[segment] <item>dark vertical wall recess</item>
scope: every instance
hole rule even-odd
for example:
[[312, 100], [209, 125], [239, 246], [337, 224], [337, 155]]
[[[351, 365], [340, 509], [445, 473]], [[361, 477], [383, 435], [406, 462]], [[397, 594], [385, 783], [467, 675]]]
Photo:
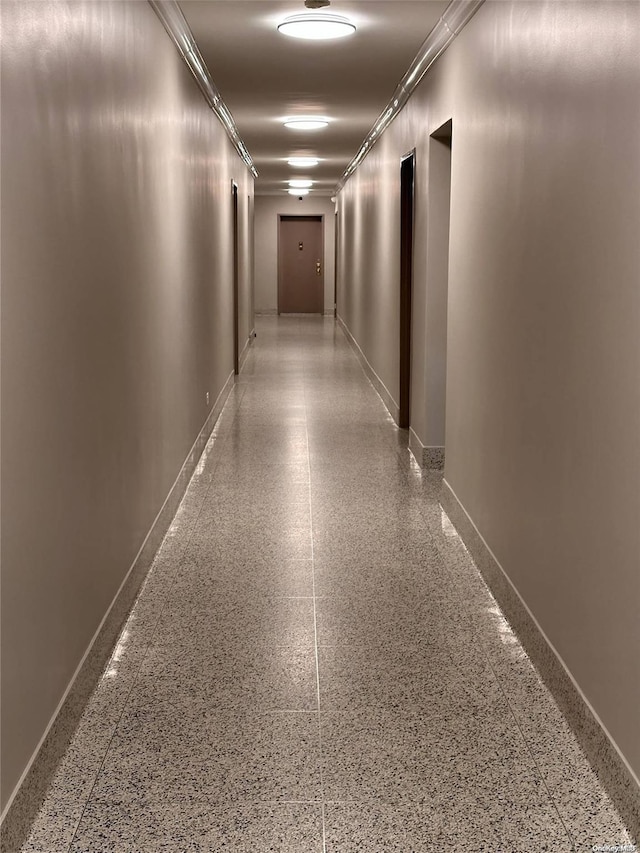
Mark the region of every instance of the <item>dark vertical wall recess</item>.
[[338, 274], [339, 230], [338, 210], [336, 208], [334, 219], [334, 301], [333, 312], [334, 318], [337, 318], [338, 281]]
[[234, 317], [233, 324], [234, 328], [233, 332], [234, 352], [234, 373], [239, 375], [239, 331], [238, 327], [239, 321], [239, 250], [238, 205], [238, 185], [232, 180], [233, 227], [233, 309]]
[[410, 424], [410, 373], [411, 351], [411, 304], [413, 257], [414, 186], [415, 150], [401, 160], [401, 224], [400, 291], [400, 369], [398, 425], [403, 428], [408, 428]]
[[[425, 375], [426, 423], [426, 439], [429, 449], [445, 447], [447, 344], [447, 315], [448, 293], [452, 133], [452, 123], [450, 119], [431, 135], [429, 142], [428, 180], [427, 250], [426, 315], [426, 371]], [[442, 463], [442, 457], [437, 455], [435, 460], [426, 460], [430, 467], [437, 462]]]

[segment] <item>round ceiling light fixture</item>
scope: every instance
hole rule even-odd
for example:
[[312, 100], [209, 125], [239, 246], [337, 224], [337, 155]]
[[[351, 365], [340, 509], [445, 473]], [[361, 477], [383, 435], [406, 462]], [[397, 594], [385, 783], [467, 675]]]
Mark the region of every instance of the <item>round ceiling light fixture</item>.
[[328, 121], [322, 117], [306, 116], [286, 118], [283, 123], [286, 128], [297, 130], [318, 130], [328, 126]]
[[325, 40], [341, 38], [353, 34], [357, 28], [346, 18], [342, 16], [317, 12], [289, 16], [277, 26], [279, 32], [291, 37], [310, 40]]
[[303, 179], [288, 180], [288, 185], [293, 188], [310, 188], [313, 183], [311, 180]]
[[288, 191], [289, 194], [295, 196], [301, 196], [309, 194], [309, 190], [304, 188], [300, 188], [296, 189], [291, 188]]
[[292, 157], [287, 160], [289, 165], [296, 168], [300, 168], [313, 167], [318, 165], [319, 161], [317, 158], [309, 157]]

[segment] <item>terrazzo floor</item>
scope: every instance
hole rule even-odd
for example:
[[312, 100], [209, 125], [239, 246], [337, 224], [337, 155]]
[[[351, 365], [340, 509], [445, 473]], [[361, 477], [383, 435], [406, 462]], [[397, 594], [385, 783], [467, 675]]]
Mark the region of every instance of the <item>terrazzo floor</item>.
[[375, 853], [588, 851], [595, 845], [630, 845], [631, 839], [438, 503], [439, 474], [421, 471], [332, 318], [258, 318], [258, 336], [108, 665], [58, 771], [22, 853], [219, 853], [322, 853]]

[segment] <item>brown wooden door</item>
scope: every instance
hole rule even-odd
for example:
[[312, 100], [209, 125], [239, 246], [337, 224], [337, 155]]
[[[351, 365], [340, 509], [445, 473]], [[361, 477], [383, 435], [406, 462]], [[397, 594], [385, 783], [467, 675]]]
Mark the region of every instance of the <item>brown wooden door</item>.
[[323, 221], [321, 216], [286, 216], [280, 216], [279, 237], [278, 313], [324, 313], [324, 269], [323, 246]]

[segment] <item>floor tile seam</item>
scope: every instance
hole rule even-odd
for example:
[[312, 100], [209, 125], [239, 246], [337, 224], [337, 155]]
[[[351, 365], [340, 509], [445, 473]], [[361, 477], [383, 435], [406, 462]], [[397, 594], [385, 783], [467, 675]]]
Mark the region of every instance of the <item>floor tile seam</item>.
[[[345, 350], [350, 358], [355, 361], [359, 370], [358, 375], [361, 380], [362, 376], [367, 380], [368, 390], [377, 398], [378, 408], [381, 405], [385, 413], [389, 413], [382, 399], [367, 376], [364, 370], [347, 344], [345, 339]], [[318, 667], [318, 683], [319, 697], [318, 702], [319, 714], [321, 769], [322, 774], [322, 765], [324, 761], [324, 756], [322, 748], [322, 708], [320, 702], [320, 683], [319, 664]], [[386, 442], [390, 450], [394, 450], [399, 453], [391, 436], [389, 436], [384, 423], [380, 425], [380, 431], [388, 441]], [[323, 803], [323, 851], [326, 851], [325, 807]], [[313, 503], [311, 491], [311, 464], [309, 473], [310, 495], [311, 520], [313, 528]], [[315, 591], [315, 560], [314, 563], [314, 599], [317, 598]], [[324, 796], [324, 784], [323, 782], [322, 789]]]
[[[430, 714], [425, 712], [424, 708], [417, 706], [394, 708], [368, 705], [352, 709], [327, 709], [322, 712], [319, 718], [320, 725], [327, 725], [332, 721], [340, 722], [347, 721], [355, 722], [369, 718], [388, 718], [396, 722], [404, 722], [409, 724], [415, 721], [422, 722], [426, 727], [435, 724], [452, 726], [455, 730], [461, 720], [460, 713], [454, 718], [446, 714], [438, 713]], [[486, 728], [488, 716], [485, 709], [480, 708], [477, 713], [466, 718], [466, 725], [481, 729]], [[493, 718], [501, 723], [505, 717], [497, 710]], [[551, 801], [546, 784], [544, 785], [546, 801]], [[534, 770], [542, 782], [537, 765]]]
[[86, 811], [91, 801], [98, 779], [104, 768], [104, 765], [112, 745], [118, 728], [127, 707], [129, 699], [137, 680], [143, 662], [148, 650], [148, 646], [136, 670], [131, 682], [121, 709], [101, 758], [100, 765], [95, 773], [91, 786], [84, 801], [80, 815], [76, 823], [71, 839], [67, 848], [68, 853], [72, 848]]
[[[311, 485], [311, 460], [309, 448], [309, 433], [308, 429], [309, 415], [307, 400], [307, 386], [308, 380], [303, 361], [303, 390], [305, 409], [305, 426], [307, 453], [308, 497], [311, 543], [311, 563], [314, 633], [314, 650], [316, 681], [316, 698], [318, 713], [318, 723], [319, 777], [321, 797], [324, 801], [324, 788], [322, 732], [320, 719], [321, 707], [321, 700], [320, 677], [318, 647], [317, 604], [316, 598], [314, 538], [312, 490]], [[322, 809], [322, 853], [326, 853], [326, 831], [325, 808], [323, 802]]]
[[[442, 807], [441, 799], [436, 799], [432, 797], [417, 796], [408, 797], [374, 796], [357, 797], [325, 798], [322, 802], [327, 806], [351, 805], [355, 804], [378, 807], [436, 809]], [[522, 800], [521, 806], [532, 805], [538, 807], [544, 807], [546, 803], [542, 800], [528, 800]], [[459, 789], [450, 793], [450, 799], [457, 802], [461, 795]], [[513, 853], [521, 853], [521, 851], [513, 851]], [[515, 803], [511, 799], [510, 804]]]
[[[211, 600], [218, 602], [223, 599], [230, 603], [230, 606], [242, 606], [252, 600], [257, 608], [262, 607], [264, 602], [270, 602], [296, 600], [309, 601], [313, 600], [313, 595], [263, 595], [259, 602], [255, 604], [254, 590], [247, 592], [239, 592], [238, 594], [217, 592], [211, 596]], [[195, 604], [189, 610], [190, 614], [204, 613], [209, 609], [207, 604], [199, 605]]]
[[326, 804], [323, 797], [321, 805], [321, 820], [322, 842], [322, 852], [326, 853], [327, 848], [327, 844], [326, 817]]
[[[374, 651], [378, 654], [388, 652], [390, 657], [395, 659], [403, 654], [408, 654], [411, 658], [424, 653], [433, 651], [433, 646], [427, 643], [411, 642], [407, 643], [403, 642], [395, 643], [389, 641], [385, 639], [383, 642], [374, 644], [370, 643], [357, 643], [343, 642], [339, 643], [333, 642], [319, 643], [319, 648], [325, 649], [368, 650]], [[438, 652], [444, 655], [450, 653], [442, 651], [438, 648]], [[458, 666], [454, 660], [454, 665], [458, 670]]]
[[394, 643], [386, 639], [379, 643], [352, 643], [348, 642], [340, 643], [327, 643], [319, 642], [319, 649], [351, 648], [358, 649], [367, 649], [372, 651], [381, 652], [388, 650], [392, 651], [423, 652], [429, 651], [431, 647], [427, 644], [420, 645], [419, 643], [406, 644], [402, 642]]
[[[103, 768], [106, 757], [112, 744], [119, 724], [123, 715], [141, 667], [143, 658], [146, 654], [146, 649], [144, 654], [135, 671], [135, 674], [128, 689], [120, 712], [117, 719], [113, 725], [109, 739], [101, 758], [99, 767], [95, 771], [93, 775], [93, 781], [85, 796], [80, 799], [84, 801], [74, 828], [66, 849], [67, 853], [71, 848], [75, 839], [78, 829], [90, 800], [98, 778]], [[37, 818], [48, 800], [50, 791], [48, 789], [45, 799], [39, 808]], [[113, 654], [104, 668], [103, 673], [107, 671], [111, 663]], [[73, 743], [79, 727], [76, 727], [71, 740], [69, 746]], [[85, 708], [85, 711], [89, 710], [93, 695], [91, 695]], [[68, 747], [60, 761], [58, 767], [62, 762], [69, 747]], [[102, 676], [96, 688], [101, 684]], [[32, 830], [35, 823], [35, 818], [31, 828]]]
[[[208, 805], [212, 807], [233, 805], [250, 806], [304, 805], [321, 806], [323, 802], [352, 802], [347, 800], [326, 801], [319, 798], [268, 798], [260, 799], [237, 796], [218, 797], [198, 794], [190, 796], [190, 801], [199, 805]], [[118, 804], [132, 801], [123, 797], [117, 798], [102, 797], [95, 802], [102, 804]]]
[[[312, 708], [263, 708], [256, 706], [244, 705], [240, 703], [212, 705], [208, 702], [206, 711], [210, 714], [210, 718], [223, 717], [241, 719], [247, 722], [272, 717], [300, 716], [299, 717], [315, 715], [319, 713]], [[178, 711], [185, 709], [185, 703], [180, 700], [184, 697], [170, 697], [161, 699], [161, 703]], [[155, 697], [144, 702], [138, 702], [136, 707], [142, 710], [151, 706], [157, 707], [159, 700]], [[186, 707], [197, 706], [198, 700], [187, 702]], [[191, 712], [186, 710], [183, 717], [188, 718]]]
[[[333, 806], [347, 804], [356, 804], [372, 806], [381, 806], [411, 808], [420, 807], [433, 807], [439, 805], [438, 801], [422, 796], [403, 797], [377, 796], [326, 798], [268, 798], [260, 799], [237, 796], [220, 797], [220, 796], [195, 795], [189, 800], [199, 805], [204, 805], [214, 808], [218, 806], [271, 806], [288, 805]], [[122, 797], [114, 798], [102, 797], [95, 802], [102, 805], [119, 804], [129, 801]], [[544, 800], [535, 800], [532, 804], [538, 806], [545, 806]], [[459, 797], [459, 791], [451, 791], [451, 798]]]
[[[254, 640], [247, 640], [241, 639], [227, 643], [225, 647], [231, 653], [239, 652], [244, 648], [248, 650], [259, 650], [265, 647], [265, 637], [259, 637]], [[293, 650], [308, 651], [313, 652], [315, 644], [311, 641], [297, 641], [294, 643], [269, 643], [268, 647], [273, 650]], [[157, 645], [153, 648], [159, 651], [164, 651], [170, 648], [178, 648], [185, 651], [194, 643], [184, 642], [178, 646], [175, 642], [165, 642]], [[210, 643], [215, 640], [215, 637], [208, 637], [201, 644]]]

